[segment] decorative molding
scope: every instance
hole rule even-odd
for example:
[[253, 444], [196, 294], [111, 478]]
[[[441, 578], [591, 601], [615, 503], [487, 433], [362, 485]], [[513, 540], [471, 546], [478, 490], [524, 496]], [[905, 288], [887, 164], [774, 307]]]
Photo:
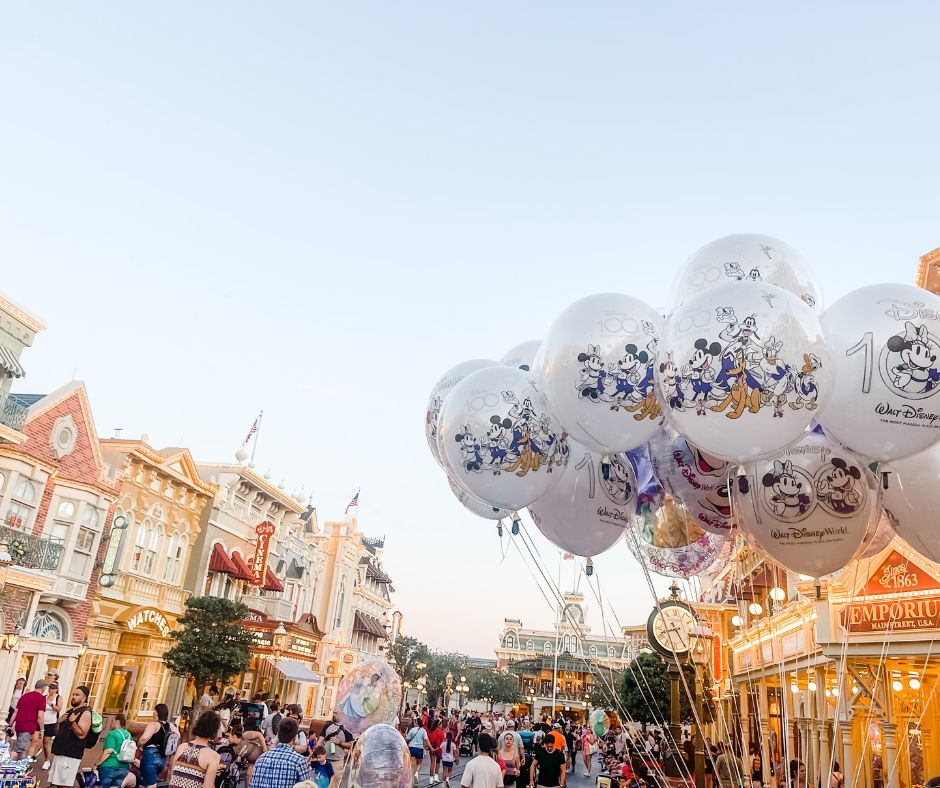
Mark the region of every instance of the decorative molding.
[[49, 444], [58, 461], [74, 452], [77, 443], [78, 435], [78, 430], [71, 415], [69, 414], [58, 418], [54, 423], [49, 438]]

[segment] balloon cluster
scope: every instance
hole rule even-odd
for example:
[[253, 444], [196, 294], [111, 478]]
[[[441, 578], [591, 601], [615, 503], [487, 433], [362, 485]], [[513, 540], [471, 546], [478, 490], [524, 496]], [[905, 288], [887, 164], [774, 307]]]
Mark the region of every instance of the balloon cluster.
[[509, 350], [501, 362], [477, 359], [454, 366], [437, 382], [428, 400], [425, 429], [429, 446], [459, 501], [480, 517], [498, 521], [526, 508], [540, 531], [559, 548], [587, 558], [607, 550], [625, 536], [633, 554], [653, 572], [684, 578], [728, 561], [730, 537], [738, 532], [776, 563], [815, 578], [842, 569], [853, 557], [883, 549], [896, 532], [932, 561], [940, 560], [940, 531], [930, 525], [930, 494], [940, 471], [940, 297], [905, 284], [883, 284], [852, 291], [825, 310], [802, 255], [781, 240], [761, 235], [734, 235], [714, 241], [693, 254], [678, 273], [666, 316], [632, 295], [604, 292], [574, 302], [554, 320], [542, 341], [528, 341]]

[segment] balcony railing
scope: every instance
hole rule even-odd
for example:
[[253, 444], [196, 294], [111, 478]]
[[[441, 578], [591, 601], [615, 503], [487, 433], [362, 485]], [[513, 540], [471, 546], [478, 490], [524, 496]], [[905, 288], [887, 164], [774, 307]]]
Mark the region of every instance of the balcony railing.
[[45, 571], [52, 571], [58, 569], [64, 547], [64, 540], [58, 537], [40, 537], [11, 526], [11, 521], [0, 525], [0, 541], [6, 542], [13, 564], [27, 568]]
[[8, 392], [0, 392], [0, 423], [16, 430], [21, 430], [25, 425], [27, 414], [27, 407], [23, 405], [18, 401]]

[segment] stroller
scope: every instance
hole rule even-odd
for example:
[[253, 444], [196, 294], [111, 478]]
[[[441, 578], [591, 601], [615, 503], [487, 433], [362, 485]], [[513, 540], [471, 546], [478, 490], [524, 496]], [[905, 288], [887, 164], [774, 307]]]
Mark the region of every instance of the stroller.
[[470, 730], [464, 730], [461, 734], [459, 752], [460, 756], [472, 756], [475, 740], [474, 732]]
[[241, 773], [236, 751], [231, 745], [226, 744], [217, 748], [217, 752], [220, 757], [220, 764], [215, 783], [215, 788], [236, 788], [240, 785]]

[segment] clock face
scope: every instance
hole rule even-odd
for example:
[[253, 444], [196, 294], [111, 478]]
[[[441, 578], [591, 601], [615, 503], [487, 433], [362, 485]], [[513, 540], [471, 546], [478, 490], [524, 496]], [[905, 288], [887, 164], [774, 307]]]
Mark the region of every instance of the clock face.
[[660, 653], [669, 656], [673, 654], [684, 655], [690, 650], [692, 629], [698, 624], [697, 619], [693, 611], [683, 603], [675, 602], [665, 602], [653, 612], [648, 623], [648, 634], [651, 646]]

